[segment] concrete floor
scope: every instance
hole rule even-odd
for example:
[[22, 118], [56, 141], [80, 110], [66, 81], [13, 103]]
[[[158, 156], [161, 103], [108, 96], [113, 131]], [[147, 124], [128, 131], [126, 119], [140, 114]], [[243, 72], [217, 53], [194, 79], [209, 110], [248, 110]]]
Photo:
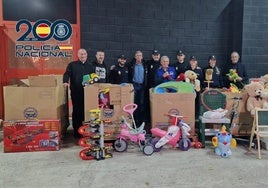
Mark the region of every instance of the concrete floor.
[[210, 142], [205, 149], [191, 149], [185, 152], [165, 146], [159, 153], [155, 153], [151, 156], [146, 156], [141, 152], [135, 144], [131, 144], [126, 152], [122, 153], [113, 152], [113, 158], [100, 161], [84, 161], [79, 158], [78, 154], [81, 148], [71, 136], [63, 140], [61, 151], [43, 152], [3, 153], [3, 143], [1, 138], [0, 151], [0, 188], [53, 188], [104, 188], [108, 187], [115, 188], [182, 188], [187, 187], [214, 188], [243, 187], [266, 188], [268, 184], [267, 172], [268, 168], [268, 154], [267, 150], [262, 150], [262, 160], [257, 159], [257, 151], [248, 152], [246, 146], [238, 145], [238, 147], [232, 150], [234, 154], [229, 158], [223, 158], [216, 156]]

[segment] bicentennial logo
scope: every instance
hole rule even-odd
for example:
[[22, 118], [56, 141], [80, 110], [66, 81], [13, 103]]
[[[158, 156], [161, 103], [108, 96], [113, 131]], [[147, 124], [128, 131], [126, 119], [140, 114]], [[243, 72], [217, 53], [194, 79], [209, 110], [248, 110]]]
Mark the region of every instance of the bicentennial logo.
[[[52, 38], [53, 38], [58, 41], [64, 41], [70, 38], [70, 37], [72, 33], [72, 27], [70, 23], [66, 20], [62, 19], [56, 20], [56, 21], [52, 23], [46, 19], [42, 19], [37, 21], [33, 24], [29, 21], [25, 19], [21, 19], [16, 25], [16, 32], [21, 32], [23, 24], [24, 25], [26, 26], [26, 31], [16, 40], [19, 41], [46, 41]], [[33, 37], [30, 36], [31, 32], [33, 36]]]

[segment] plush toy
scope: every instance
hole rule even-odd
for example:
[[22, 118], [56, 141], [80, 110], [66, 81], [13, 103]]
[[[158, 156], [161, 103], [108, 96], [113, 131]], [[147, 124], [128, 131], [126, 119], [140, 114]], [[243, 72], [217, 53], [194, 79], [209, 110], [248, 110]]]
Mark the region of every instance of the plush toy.
[[267, 89], [268, 91], [268, 74], [264, 74], [266, 75], [261, 76], [261, 80], [264, 85], [264, 89]]
[[208, 81], [212, 81], [212, 79], [213, 69], [206, 69], [205, 76], [205, 80]]
[[239, 93], [240, 91], [236, 85], [232, 83], [230, 83], [229, 91], [232, 93]]
[[236, 146], [236, 140], [233, 138], [232, 137], [231, 133], [228, 133], [226, 130], [226, 126], [223, 125], [220, 132], [217, 133], [212, 139], [212, 143], [215, 148], [215, 152], [217, 155], [227, 158], [225, 157], [230, 157], [232, 154], [231, 148], [235, 148]]
[[177, 76], [176, 81], [184, 81], [185, 80], [185, 76], [184, 73], [181, 73]]
[[209, 90], [210, 86], [210, 83], [214, 82], [212, 81], [213, 69], [206, 69], [205, 74], [205, 81], [203, 82], [206, 82], [208, 86], [207, 86]]
[[235, 69], [229, 69], [229, 73], [227, 75], [231, 81], [232, 79], [234, 83], [235, 82], [237, 81], [239, 77]]
[[266, 100], [262, 97], [263, 95], [264, 87], [261, 83], [257, 82], [252, 82], [252, 83], [245, 85], [245, 89], [249, 96], [247, 100], [247, 104], [246, 106], [248, 111], [253, 115], [255, 114], [255, 109], [262, 108], [265, 106], [266, 106]]
[[193, 84], [195, 91], [199, 92], [200, 90], [200, 80], [197, 79], [197, 75], [194, 71], [190, 70], [188, 70], [184, 73], [185, 77], [185, 82], [189, 82], [189, 83]]

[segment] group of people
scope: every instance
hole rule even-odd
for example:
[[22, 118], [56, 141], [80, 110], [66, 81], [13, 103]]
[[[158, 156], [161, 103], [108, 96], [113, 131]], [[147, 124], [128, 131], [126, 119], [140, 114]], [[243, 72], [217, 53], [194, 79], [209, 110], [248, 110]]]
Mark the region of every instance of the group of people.
[[87, 74], [96, 73], [99, 77], [99, 83], [110, 83], [115, 84], [132, 83], [134, 88], [134, 101], [138, 106], [138, 107], [134, 114], [135, 119], [137, 126], [143, 122], [147, 123], [146, 129], [149, 130], [150, 118], [149, 89], [154, 87], [158, 84], [172, 80], [177, 80], [183, 75], [185, 71], [190, 70], [194, 71], [197, 75], [197, 79], [199, 79], [202, 87], [204, 90], [206, 88], [205, 79], [205, 73], [207, 69], [213, 69], [212, 81], [209, 87], [216, 88], [229, 87], [230, 83], [234, 81], [230, 79], [226, 76], [231, 68], [237, 71], [238, 77], [235, 83], [240, 87], [238, 83], [247, 83], [248, 79], [248, 76], [244, 65], [239, 62], [239, 55], [236, 51], [231, 54], [231, 63], [226, 66], [222, 73], [222, 69], [217, 66], [215, 54], [208, 57], [208, 65], [202, 69], [198, 66], [198, 61], [195, 56], [191, 56], [188, 63], [185, 59], [185, 54], [181, 49], [177, 53], [177, 61], [171, 64], [168, 56], [161, 56], [158, 50], [153, 50], [151, 59], [147, 61], [144, 60], [142, 51], [136, 51], [133, 59], [128, 61], [124, 54], [119, 55], [116, 64], [115, 64], [108, 68], [104, 62], [105, 56], [105, 52], [100, 50], [96, 52], [96, 59], [92, 62], [88, 62], [87, 53], [86, 49], [79, 49], [77, 55], [79, 60], [69, 63], [63, 76], [63, 83], [65, 87], [70, 87], [72, 104], [73, 104], [72, 122], [74, 130], [74, 137], [80, 137], [77, 129], [81, 126], [84, 119], [84, 94], [82, 82], [83, 80], [83, 76]]

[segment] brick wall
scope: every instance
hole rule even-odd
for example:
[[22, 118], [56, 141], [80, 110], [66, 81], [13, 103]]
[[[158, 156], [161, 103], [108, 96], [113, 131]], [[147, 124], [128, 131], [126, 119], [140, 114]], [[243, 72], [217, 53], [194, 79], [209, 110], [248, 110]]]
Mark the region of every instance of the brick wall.
[[[261, 32], [262, 28], [264, 31], [268, 26], [261, 27], [263, 23], [268, 21], [266, 10], [262, 3], [253, 3], [253, 0], [171, 0], [165, 1], [159, 0], [81, 0], [81, 45], [88, 50], [90, 59], [93, 60], [97, 49], [103, 49], [106, 53], [106, 63], [110, 65], [116, 61], [116, 57], [122, 52], [130, 59], [134, 56], [134, 52], [139, 49], [143, 51], [145, 59], [149, 59], [154, 48], [158, 49], [162, 55], [168, 55], [174, 63], [177, 49], [183, 49], [186, 53], [188, 59], [191, 54], [197, 56], [201, 67], [207, 65], [207, 59], [210, 54], [215, 54], [218, 58], [218, 65], [223, 66], [230, 58], [230, 53], [235, 50], [241, 53], [243, 62], [247, 67], [251, 67], [251, 60], [262, 52], [263, 60], [268, 58], [263, 54], [266, 50], [262, 47], [268, 46], [264, 37], [266, 32]], [[260, 70], [249, 70], [250, 76], [257, 74]], [[263, 2], [267, 5], [268, 1], [264, 0], [258, 0], [258, 2]], [[254, 34], [256, 29], [260, 34]], [[255, 39], [262, 36], [257, 42]], [[252, 40], [252, 36], [257, 37]], [[257, 19], [258, 23], [253, 22]], [[260, 42], [262, 46], [258, 47]], [[258, 52], [253, 50], [257, 48]], [[251, 28], [257, 26], [257, 28]]]
[[249, 75], [252, 77], [258, 77], [261, 75], [268, 74], [268, 0], [257, 0], [259, 1], [251, 0], [244, 0], [244, 7], [243, 40], [242, 57], [243, 63], [245, 63], [248, 69]]

